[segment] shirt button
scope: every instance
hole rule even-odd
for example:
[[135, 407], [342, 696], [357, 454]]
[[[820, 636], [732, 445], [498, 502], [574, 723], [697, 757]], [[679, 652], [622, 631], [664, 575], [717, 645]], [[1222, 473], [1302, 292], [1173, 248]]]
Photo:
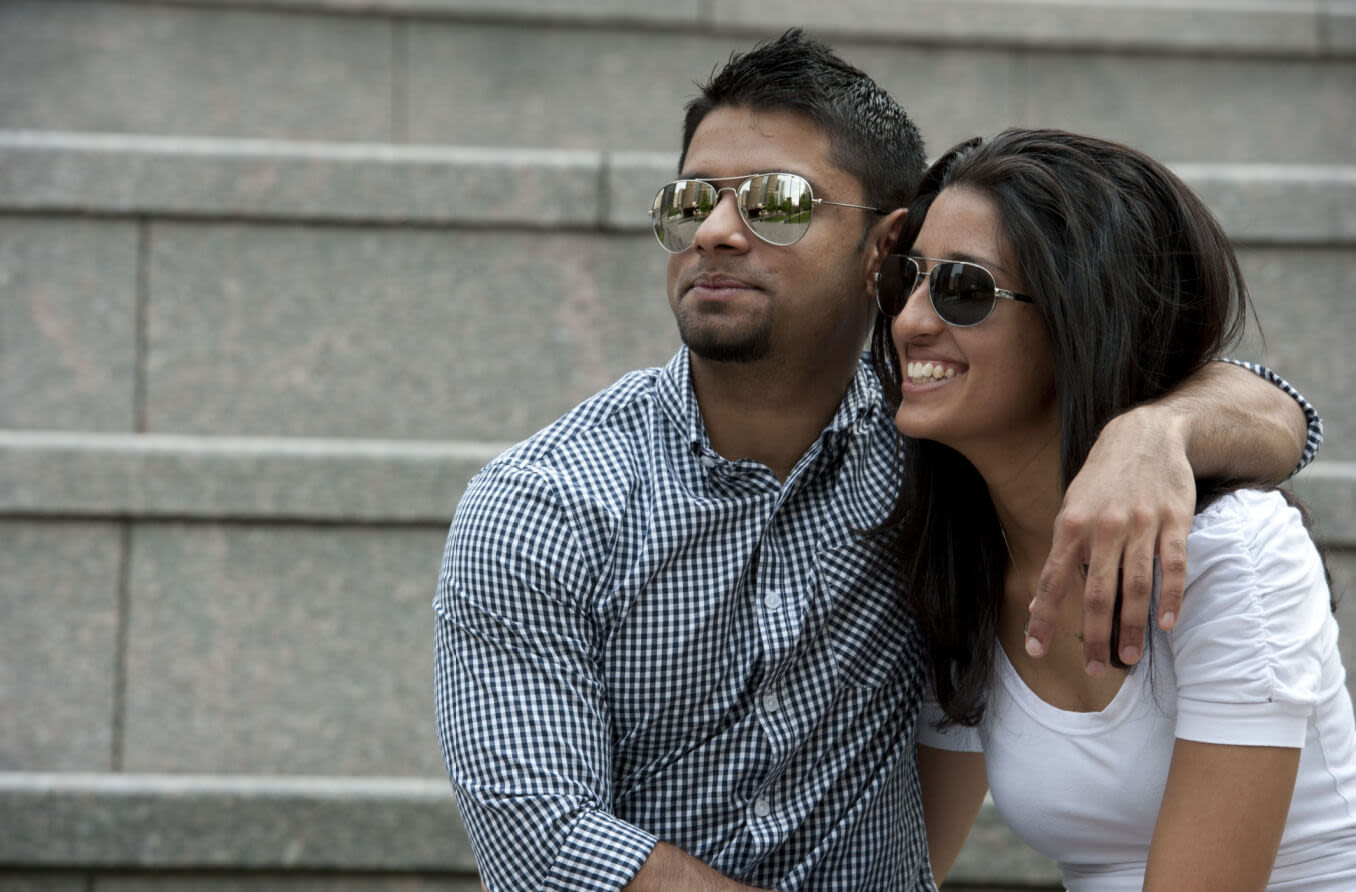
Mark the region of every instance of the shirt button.
[[762, 701], [765, 710], [770, 713], [775, 713], [779, 708], [779, 700], [775, 693], [769, 693], [764, 696]]
[[782, 600], [777, 593], [772, 592], [765, 595], [763, 600], [765, 607], [769, 610], [776, 610], [780, 608]]
[[753, 805], [753, 811], [756, 816], [762, 818], [769, 816], [772, 810], [770, 804], [766, 798], [758, 798]]
[[713, 456], [709, 455], [703, 455], [701, 458], [701, 462], [703, 466], [709, 469], [712, 469], [716, 467], [718, 463], [717, 459]]

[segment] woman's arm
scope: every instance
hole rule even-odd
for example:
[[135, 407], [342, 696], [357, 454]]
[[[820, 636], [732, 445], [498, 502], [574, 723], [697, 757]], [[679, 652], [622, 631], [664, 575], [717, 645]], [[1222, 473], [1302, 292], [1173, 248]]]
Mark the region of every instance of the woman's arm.
[[1148, 892], [1208, 890], [1265, 890], [1282, 836], [1295, 783], [1301, 752], [1298, 748], [1222, 745], [1178, 739], [1175, 744], [1168, 778], [1149, 853], [1144, 889]]
[[917, 751], [924, 815], [930, 858], [935, 879], [939, 884], [949, 872], [981, 808], [988, 786], [983, 753], [954, 751], [919, 745]]

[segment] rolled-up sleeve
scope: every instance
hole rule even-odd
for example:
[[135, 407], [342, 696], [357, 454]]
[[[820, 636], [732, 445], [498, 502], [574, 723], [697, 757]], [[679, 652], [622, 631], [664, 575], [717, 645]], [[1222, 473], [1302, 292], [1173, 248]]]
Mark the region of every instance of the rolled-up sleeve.
[[617, 890], [631, 880], [656, 843], [654, 836], [612, 815], [610, 712], [598, 660], [605, 635], [587, 601], [596, 581], [594, 562], [581, 546], [571, 505], [565, 504], [549, 475], [501, 460], [473, 479], [458, 507], [448, 537], [435, 599], [435, 690], [438, 733], [446, 765], [483, 880], [489, 890]]

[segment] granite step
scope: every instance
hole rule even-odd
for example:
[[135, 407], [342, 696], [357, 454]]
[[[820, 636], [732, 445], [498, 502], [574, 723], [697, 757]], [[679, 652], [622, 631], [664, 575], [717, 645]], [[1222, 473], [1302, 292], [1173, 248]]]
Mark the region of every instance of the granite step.
[[907, 5], [871, 0], [832, 3], [716, 0], [681, 4], [616, 0], [227, 0], [187, 2], [48, 2], [13, 0], [0, 6], [0, 128], [136, 132], [203, 136], [628, 150], [673, 150], [679, 135], [680, 110], [698, 80], [735, 52], [796, 22], [826, 38], [906, 103], [936, 153], [959, 140], [1009, 125], [1065, 127], [1130, 142], [1157, 156], [1179, 160], [1349, 164], [1356, 125], [1356, 7], [1347, 0], [1252, 0], [1248, 3], [1031, 0], [921, 0]]
[[[240, 436], [346, 437], [510, 442], [527, 435], [630, 369], [662, 364], [678, 344], [662, 289], [666, 256], [653, 243], [647, 215], [654, 188], [675, 170], [673, 153], [211, 139], [187, 137], [0, 131], [0, 291], [11, 345], [0, 359], [0, 426], [18, 429]], [[1267, 341], [1251, 337], [1234, 354], [1263, 360], [1286, 375], [1321, 408], [1329, 425], [1325, 458], [1356, 460], [1356, 414], [1342, 388], [1353, 371], [1346, 338], [1355, 328], [1356, 165], [1184, 163], [1173, 165], [1212, 207], [1238, 247]]]

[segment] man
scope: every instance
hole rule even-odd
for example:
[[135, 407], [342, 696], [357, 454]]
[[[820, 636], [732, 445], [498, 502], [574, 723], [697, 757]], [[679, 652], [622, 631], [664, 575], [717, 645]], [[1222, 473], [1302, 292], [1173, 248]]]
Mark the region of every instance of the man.
[[[918, 635], [898, 603], [893, 569], [863, 533], [882, 518], [891, 493], [895, 430], [861, 352], [874, 317], [873, 274], [899, 232], [905, 202], [924, 166], [921, 140], [905, 113], [865, 75], [796, 31], [729, 62], [688, 109], [679, 181], [662, 189], [655, 204], [656, 232], [670, 253], [667, 292], [685, 346], [665, 367], [634, 372], [492, 462], [470, 484], [452, 523], [435, 603], [439, 732], [456, 795], [488, 889], [932, 889], [914, 759], [914, 729], [923, 682]], [[1303, 411], [1259, 376], [1217, 362], [1181, 395], [1129, 413], [1109, 428], [1068, 497], [1063, 526], [1036, 609], [1049, 611], [1084, 563], [1089, 586], [1114, 587], [1122, 562], [1127, 590], [1122, 652], [1133, 659], [1142, 640], [1153, 554], [1163, 554], [1165, 610], [1183, 581], [1175, 557], [1190, 525], [1192, 476], [1284, 477], [1302, 450]], [[1107, 659], [1110, 597], [1087, 619], [1090, 671], [1101, 671]]]

